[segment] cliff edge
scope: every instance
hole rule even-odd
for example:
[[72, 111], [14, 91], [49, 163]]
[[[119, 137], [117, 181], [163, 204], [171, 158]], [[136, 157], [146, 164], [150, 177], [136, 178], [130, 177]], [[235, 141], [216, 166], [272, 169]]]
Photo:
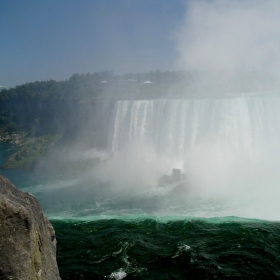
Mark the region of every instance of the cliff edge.
[[41, 279], [52, 280], [60, 279], [56, 258], [56, 241], [55, 232], [51, 224], [44, 214], [43, 211], [36, 198], [30, 194], [21, 192], [4, 176], [0, 175], [0, 279], [29, 280]]

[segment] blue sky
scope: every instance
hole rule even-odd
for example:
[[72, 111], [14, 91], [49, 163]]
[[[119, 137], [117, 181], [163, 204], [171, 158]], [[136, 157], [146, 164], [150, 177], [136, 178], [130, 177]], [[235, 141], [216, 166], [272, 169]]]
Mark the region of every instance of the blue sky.
[[176, 34], [184, 19], [186, 4], [185, 0], [45, 0], [0, 0], [0, 59], [1, 63], [0, 72], [0, 85], [13, 86], [29, 82], [53, 79], [58, 80], [68, 79], [74, 73], [92, 73], [107, 70], [113, 70], [115, 74], [145, 72], [159, 69], [163, 71], [170, 70], [177, 70], [176, 61], [178, 59]]

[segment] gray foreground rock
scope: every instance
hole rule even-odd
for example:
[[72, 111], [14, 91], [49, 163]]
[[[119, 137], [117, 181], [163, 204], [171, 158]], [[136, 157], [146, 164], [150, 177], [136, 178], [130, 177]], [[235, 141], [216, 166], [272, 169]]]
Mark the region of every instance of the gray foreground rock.
[[44, 214], [43, 211], [36, 198], [30, 194], [21, 192], [6, 178], [0, 175], [0, 279], [7, 280], [5, 279], [27, 280], [44, 279], [53, 280], [60, 279], [56, 258], [56, 241], [55, 232], [51, 224]]

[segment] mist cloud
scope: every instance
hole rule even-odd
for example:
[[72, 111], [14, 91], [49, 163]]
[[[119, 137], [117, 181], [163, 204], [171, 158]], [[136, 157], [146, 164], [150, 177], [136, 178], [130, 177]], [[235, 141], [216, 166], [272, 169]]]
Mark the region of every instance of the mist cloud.
[[280, 55], [279, 51], [280, 47], [280, 1], [276, 0], [270, 0], [266, 1], [258, 0], [214, 0], [210, 1], [204, 0], [188, 2], [185, 18], [183, 25], [178, 33], [178, 50], [180, 55], [179, 64], [181, 68], [193, 71], [203, 71], [221, 73], [225, 82], [229, 81], [236, 73], [245, 72], [267, 72], [279, 75], [280, 71]]

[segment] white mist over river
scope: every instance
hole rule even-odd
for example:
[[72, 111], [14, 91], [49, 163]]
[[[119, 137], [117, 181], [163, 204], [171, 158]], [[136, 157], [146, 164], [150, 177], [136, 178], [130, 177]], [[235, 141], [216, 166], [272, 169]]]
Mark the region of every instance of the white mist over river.
[[[234, 216], [274, 220], [280, 220], [280, 146], [280, 98], [279, 94], [280, 60], [279, 52], [280, 42], [280, 4], [278, 0], [248, 0], [240, 1], [218, 0], [202, 1], [188, 1], [185, 18], [176, 35], [178, 54], [178, 65], [190, 73], [181, 92], [171, 89], [175, 96], [187, 96], [196, 98], [136, 100], [124, 100], [116, 101], [113, 107], [104, 106], [105, 113], [95, 116], [93, 110], [91, 118], [100, 122], [100, 130], [108, 132], [107, 150], [101, 151], [94, 146], [89, 150], [76, 151], [74, 146], [69, 162], [74, 158], [77, 162], [97, 158], [101, 159], [99, 164], [88, 164], [86, 170], [77, 168], [69, 178], [61, 176], [59, 180], [46, 179], [29, 187], [24, 186], [24, 190], [35, 194], [40, 200], [49, 216], [78, 217], [92, 217], [141, 215], [203, 217], [215, 217]], [[178, 189], [174, 182], [161, 187], [157, 180], [163, 175], [170, 175], [173, 168], [179, 169], [185, 174], [183, 187]], [[102, 125], [102, 119], [107, 113], [110, 118], [110, 125]], [[104, 134], [89, 127], [85, 129], [93, 134]], [[56, 169], [55, 158], [52, 163]], [[55, 157], [60, 158], [59, 151]]]
[[[116, 102], [111, 115], [111, 122], [108, 128], [108, 151], [89, 150], [80, 154], [79, 160], [101, 157], [102, 161], [85, 172], [81, 169], [78, 175], [54, 181], [47, 180], [23, 189], [36, 195], [44, 206], [48, 215], [52, 217], [93, 217], [142, 215], [204, 217], [217, 217], [234, 216], [272, 220], [280, 220], [279, 190], [280, 176], [280, 150], [279, 146], [280, 136], [280, 95], [264, 93], [265, 94], [243, 94], [233, 97], [191, 99], [125, 100]], [[177, 184], [173, 183], [162, 185], [158, 184], [159, 176], [171, 174], [172, 168], [180, 168], [185, 175], [183, 188], [176, 189]]]
[[[115, 154], [121, 156], [115, 164], [116, 180], [123, 175], [130, 180], [140, 180], [147, 179], [147, 183], [155, 184], [157, 178], [162, 174], [167, 174], [173, 167], [182, 169], [186, 176], [188, 186], [189, 196], [195, 195], [203, 200], [214, 199], [225, 199], [227, 207], [222, 207], [220, 214], [265, 218], [278, 219], [278, 202], [280, 175], [280, 156], [279, 142], [280, 138], [280, 99], [278, 95], [265, 94], [245, 94], [234, 97], [216, 99], [212, 98], [179, 100], [158, 100], [118, 101], [113, 112], [110, 130], [109, 146]], [[202, 215], [212, 215], [211, 211]], [[108, 163], [109, 169], [113, 167]]]

